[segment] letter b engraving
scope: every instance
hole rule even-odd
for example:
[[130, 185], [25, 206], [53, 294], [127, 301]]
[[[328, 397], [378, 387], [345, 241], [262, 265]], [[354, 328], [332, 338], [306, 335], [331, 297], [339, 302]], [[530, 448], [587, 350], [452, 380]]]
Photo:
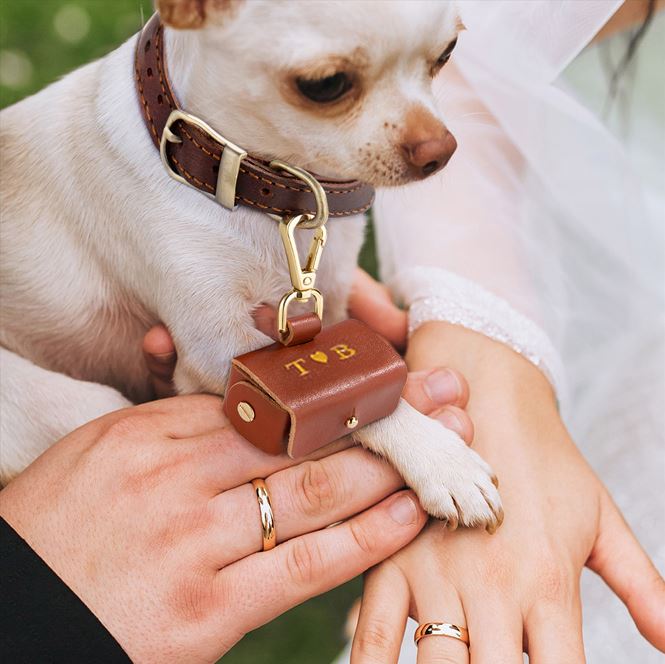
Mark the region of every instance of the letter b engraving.
[[337, 354], [340, 360], [344, 360], [348, 359], [356, 354], [356, 350], [350, 347], [346, 344], [337, 344], [330, 349]]

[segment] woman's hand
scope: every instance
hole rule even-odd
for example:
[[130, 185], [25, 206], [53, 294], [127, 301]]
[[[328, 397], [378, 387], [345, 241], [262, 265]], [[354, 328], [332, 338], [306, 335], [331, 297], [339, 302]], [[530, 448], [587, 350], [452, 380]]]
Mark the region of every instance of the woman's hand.
[[[105, 625], [134, 661], [181, 661], [189, 663], [215, 661], [246, 633], [308, 598], [341, 584], [410, 542], [427, 519], [410, 491], [401, 491], [402, 481], [385, 462], [359, 448], [342, 449], [329, 456], [297, 464], [285, 456], [273, 457], [260, 452], [236, 434], [222, 414], [221, 399], [211, 396], [186, 396], [155, 402], [107, 415], [80, 428], [57, 443], [0, 492], [0, 513]], [[468, 390], [462, 377], [445, 369], [410, 375], [405, 394], [413, 404], [470, 436], [471, 426], [465, 412], [451, 403], [463, 403]], [[263, 552], [258, 503], [250, 479], [266, 478], [275, 516], [278, 545], [273, 551]], [[333, 528], [325, 527], [344, 519], [349, 520]]]
[[509, 349], [472, 332], [442, 323], [431, 323], [420, 328], [411, 340], [408, 359], [411, 368], [424, 369], [431, 362], [446, 362], [465, 372], [472, 390], [469, 412], [476, 426], [475, 449], [491, 463], [498, 476], [506, 517], [503, 526], [493, 537], [476, 530], [450, 532], [434, 522], [411, 545], [368, 573], [352, 654], [352, 664], [396, 662], [408, 614], [420, 622], [447, 622], [468, 627], [471, 649], [455, 639], [431, 636], [420, 640], [418, 662], [521, 663], [524, 649], [535, 664], [584, 662], [579, 589], [579, 577], [584, 564], [602, 576], [628, 608], [641, 633], [658, 648], [665, 651], [665, 583], [635, 539], [602, 484], [583, 459], [560, 421], [551, 388], [538, 369]]

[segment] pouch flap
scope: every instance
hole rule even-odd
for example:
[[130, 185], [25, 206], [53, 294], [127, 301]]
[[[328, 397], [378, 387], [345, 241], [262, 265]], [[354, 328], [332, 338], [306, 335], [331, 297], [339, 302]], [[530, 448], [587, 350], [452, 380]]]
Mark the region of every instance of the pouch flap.
[[[242, 380], [230, 385], [226, 393], [224, 403], [224, 412], [235, 428], [240, 434], [260, 449], [270, 454], [279, 454], [284, 452], [284, 443], [287, 438], [290, 425], [290, 417], [288, 413], [259, 388], [246, 381]], [[243, 412], [247, 413], [244, 418], [239, 407], [242, 403], [244, 407]]]

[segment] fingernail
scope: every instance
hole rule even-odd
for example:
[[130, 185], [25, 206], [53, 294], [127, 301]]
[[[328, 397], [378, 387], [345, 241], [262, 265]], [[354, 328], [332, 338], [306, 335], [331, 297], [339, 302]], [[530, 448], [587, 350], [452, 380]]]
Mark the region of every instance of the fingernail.
[[411, 496], [407, 494], [403, 494], [395, 499], [389, 507], [389, 514], [394, 521], [401, 525], [409, 525], [415, 523], [418, 515], [418, 511], [414, 501]]
[[460, 383], [455, 373], [447, 369], [437, 369], [428, 375], [424, 382], [424, 389], [428, 396], [436, 403], [444, 404], [453, 402], [461, 395], [462, 391]]
[[443, 426], [461, 435], [463, 434], [464, 430], [463, 424], [458, 415], [453, 410], [443, 409], [433, 417], [443, 425]]
[[175, 352], [167, 352], [169, 353], [152, 354], [153, 359], [161, 364], [168, 364], [172, 363], [175, 359]]

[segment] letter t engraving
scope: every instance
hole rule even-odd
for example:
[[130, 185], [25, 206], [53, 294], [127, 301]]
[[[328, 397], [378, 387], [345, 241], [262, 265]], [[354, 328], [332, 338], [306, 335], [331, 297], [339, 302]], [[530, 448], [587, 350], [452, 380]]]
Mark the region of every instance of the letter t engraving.
[[305, 358], [299, 358], [289, 363], [285, 364], [284, 366], [288, 371], [291, 367], [295, 367], [298, 371], [300, 376], [304, 376], [310, 372], [304, 368]]

